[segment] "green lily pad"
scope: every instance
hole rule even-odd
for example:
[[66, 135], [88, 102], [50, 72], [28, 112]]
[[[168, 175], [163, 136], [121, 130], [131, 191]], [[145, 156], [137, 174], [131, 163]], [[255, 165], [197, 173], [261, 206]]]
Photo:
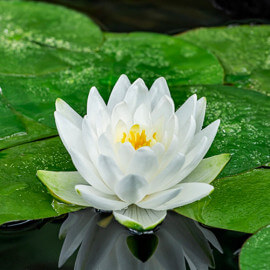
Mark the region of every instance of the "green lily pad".
[[[12, 90], [7, 89], [14, 95], [14, 100], [21, 100], [25, 107], [31, 109], [35, 114], [35, 108], [38, 104], [31, 104], [27, 98], [33, 94], [33, 91], [39, 91], [39, 96], [40, 106], [44, 108], [44, 100], [50, 95], [47, 88], [44, 84], [40, 84], [38, 89], [34, 89], [33, 85], [27, 85], [23, 86], [29, 91], [26, 93], [21, 91], [20, 84], [22, 78], [28, 80], [49, 74], [67, 70], [88, 61], [84, 54], [88, 55], [102, 43], [103, 35], [99, 28], [87, 17], [74, 11], [61, 7], [47, 4], [17, 1], [0, 1], [1, 22], [0, 37], [0, 76], [1, 88], [6, 92], [6, 81], [10, 82]], [[49, 126], [44, 126], [42, 122], [42, 117], [35, 118], [27, 116], [21, 111], [16, 108], [16, 101], [13, 105], [5, 96], [1, 95], [0, 106], [1, 118], [0, 145], [0, 149], [35, 140], [56, 135], [57, 131]], [[58, 80], [62, 79], [58, 75]]]
[[[106, 61], [110, 68], [109, 76], [115, 73], [117, 77], [124, 72], [131, 80], [135, 80], [140, 77], [150, 86], [157, 77], [164, 76], [170, 85], [177, 84], [185, 85], [198, 84], [222, 84], [223, 80], [223, 69], [215, 57], [207, 51], [196, 46], [189, 42], [160, 34], [137, 32], [139, 33], [121, 34], [116, 34], [106, 33], [103, 45], [100, 49], [101, 55], [105, 56]], [[102, 79], [106, 79], [105, 73]]]
[[1, 164], [0, 175], [0, 203], [1, 207], [0, 214], [0, 224], [10, 221], [45, 218], [57, 216], [69, 212], [79, 210], [80, 207], [60, 203], [54, 200], [47, 190], [37, 178], [36, 173], [38, 169], [45, 169], [57, 171], [64, 170], [75, 170], [69, 156], [62, 144], [59, 138], [53, 138], [51, 139], [43, 140], [18, 146], [5, 150], [1, 151], [0, 160]]
[[2, 137], [0, 140], [0, 149], [4, 149], [10, 147], [10, 146], [33, 141], [37, 139], [41, 139], [58, 135], [56, 130], [43, 125], [19, 113], [13, 108], [10, 105], [2, 95], [0, 95], [0, 103], [1, 125], [3, 126], [0, 132]]
[[269, 203], [270, 191], [270, 171], [267, 169], [256, 169], [245, 173], [234, 176], [219, 179], [212, 182], [214, 190], [209, 196], [197, 202], [175, 209], [176, 212], [210, 226], [249, 233], [254, 233], [260, 228], [270, 223], [270, 207]]
[[[11, 133], [13, 136], [20, 135], [24, 135], [26, 134], [26, 130], [23, 124], [13, 111], [9, 107], [7, 103], [6, 105], [2, 99], [2, 95], [0, 93], [0, 105], [1, 125], [1, 136], [3, 141], [7, 137], [8, 137], [10, 141], [10, 137]], [[1, 142], [0, 140], [0, 144], [1, 146]]]
[[[171, 84], [189, 84], [197, 82], [204, 83], [222, 83], [223, 71], [216, 58], [205, 50], [203, 50], [187, 42], [179, 40], [163, 35], [147, 33], [136, 33], [128, 35], [112, 34], [106, 36], [106, 40], [98, 52], [78, 53], [77, 57], [73, 52], [66, 51], [63, 55], [56, 51], [55, 53], [64, 64], [58, 71], [53, 70], [57, 62], [46, 59], [51, 65], [52, 70], [48, 70], [38, 71], [40, 75], [27, 76], [20, 74], [1, 74], [1, 66], [0, 69], [0, 79], [4, 97], [10, 105], [20, 114], [30, 119], [51, 129], [55, 128], [53, 113], [55, 109], [54, 105], [56, 98], [60, 97], [73, 106], [79, 113], [84, 114], [85, 112], [87, 97], [90, 87], [94, 85], [98, 87], [104, 99], [107, 100], [114, 84], [121, 74], [125, 73], [129, 75], [131, 80], [135, 80], [139, 77], [143, 77], [150, 86], [157, 77], [161, 76], [165, 76]], [[17, 140], [7, 138], [1, 140], [0, 147], [12, 146], [17, 144]], [[46, 137], [41, 129], [35, 138], [37, 139]], [[27, 136], [22, 139], [30, 141]], [[27, 68], [25, 67], [23, 72], [27, 73]], [[46, 51], [41, 51], [47, 56]], [[7, 134], [11, 136], [15, 134]]]
[[270, 265], [270, 225], [266, 226], [268, 227], [263, 228], [260, 230], [254, 235], [249, 238], [244, 245], [241, 251], [240, 258], [240, 266], [241, 270], [258, 270], [256, 269], [264, 270], [268, 270]]
[[18, 1], [1, 1], [0, 4], [1, 24], [0, 37], [8, 40], [17, 41], [22, 40], [37, 44], [43, 45], [49, 48], [59, 48], [67, 50], [82, 51], [89, 51], [98, 48], [102, 42], [103, 36], [98, 26], [96, 25], [86, 16], [77, 12], [60, 6], [42, 3]]
[[209, 124], [217, 119], [221, 120], [217, 135], [207, 155], [212, 156], [223, 153], [230, 153], [232, 156], [230, 161], [223, 171], [221, 172], [220, 176], [228, 176], [243, 172], [263, 165], [270, 161], [270, 150], [268, 144], [270, 140], [270, 107], [266, 105], [270, 103], [270, 97], [254, 91], [226, 86], [180, 86], [172, 88], [172, 95], [177, 106], [183, 103], [187, 97], [195, 93], [200, 97], [205, 96], [207, 100], [207, 104], [205, 125]]
[[183, 39], [189, 41], [210, 51], [218, 57], [224, 68], [226, 73], [225, 82], [234, 84], [240, 87], [249, 88], [270, 94], [270, 56], [269, 45], [270, 25], [263, 25], [255, 26], [243, 25], [245, 26], [224, 27], [202, 28], [197, 29], [186, 32], [177, 36], [177, 38]]

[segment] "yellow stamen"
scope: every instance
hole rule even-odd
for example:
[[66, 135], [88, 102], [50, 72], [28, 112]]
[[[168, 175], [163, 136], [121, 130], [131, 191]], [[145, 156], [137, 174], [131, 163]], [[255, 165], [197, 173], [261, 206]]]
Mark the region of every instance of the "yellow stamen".
[[151, 146], [155, 144], [156, 142], [156, 131], [152, 136], [152, 137], [148, 138], [144, 129], [142, 131], [138, 124], [134, 124], [130, 129], [129, 133], [127, 135], [124, 131], [121, 141], [121, 143], [128, 142], [130, 142], [134, 148], [136, 150], [144, 146]]

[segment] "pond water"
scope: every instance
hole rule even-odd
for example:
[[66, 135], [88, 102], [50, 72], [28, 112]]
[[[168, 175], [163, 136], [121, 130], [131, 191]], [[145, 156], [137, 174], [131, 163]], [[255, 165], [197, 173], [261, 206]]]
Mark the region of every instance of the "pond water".
[[142, 1], [130, 0], [114, 0], [116, 1], [104, 0], [95, 1], [87, 0], [81, 0], [77, 1], [69, 0], [42, 0], [45, 2], [60, 4], [79, 11], [86, 14], [98, 24], [104, 31], [117, 32], [148, 31], [170, 34], [174, 34], [198, 27], [203, 27], [238, 24], [250, 24], [270, 23], [270, 2], [266, 0], [257, 1], [253, 0], [242, 1], [228, 0], [170, 0], [165, 1], [159, 0], [146, 0]]
[[201, 269], [213, 268], [216, 264], [216, 269], [237, 269], [237, 252], [248, 235], [241, 233], [218, 230], [210, 230], [189, 219], [174, 213], [170, 212], [163, 223], [153, 232], [142, 234], [127, 229], [120, 225], [111, 217], [110, 213], [106, 214], [98, 212], [92, 209], [87, 209], [55, 219], [12, 223], [1, 226], [0, 237], [0, 270], [12, 269], [19, 270], [56, 270], [59, 262], [63, 270], [74, 269], [74, 265], [80, 269]]

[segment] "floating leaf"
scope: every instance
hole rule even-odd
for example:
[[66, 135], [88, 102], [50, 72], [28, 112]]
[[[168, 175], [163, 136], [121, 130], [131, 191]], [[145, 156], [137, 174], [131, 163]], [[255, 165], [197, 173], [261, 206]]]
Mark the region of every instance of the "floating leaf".
[[[60, 97], [69, 103], [80, 113], [85, 113], [87, 95], [91, 86], [96, 85], [106, 101], [114, 83], [122, 73], [130, 74], [132, 81], [140, 77], [148, 81], [149, 87], [158, 76], [165, 76], [171, 84], [190, 84], [195, 82], [212, 84], [222, 82], [223, 70], [215, 57], [205, 50], [199, 48], [187, 42], [163, 35], [147, 33], [135, 33], [133, 34], [107, 34], [105, 42], [98, 52], [80, 52], [76, 54], [72, 51], [53, 50], [58, 59], [52, 60], [47, 53], [47, 48], [39, 48], [44, 56], [47, 64], [39, 66], [33, 70], [27, 71], [27, 65], [23, 67], [25, 73], [29, 72], [34, 75], [26, 76], [20, 73], [16, 74], [7, 73], [0, 68], [0, 81], [6, 101], [17, 113], [49, 128], [55, 128], [53, 116], [55, 98]], [[1, 148], [15, 145], [20, 141], [30, 141], [27, 136], [11, 140], [6, 134], [0, 145]], [[47, 135], [40, 130], [35, 139], [43, 138]], [[31, 68], [33, 63], [32, 58], [28, 57]], [[17, 69], [10, 68], [13, 73]], [[60, 66], [55, 69], [57, 62]], [[32, 57], [36, 59], [34, 51]], [[40, 69], [47, 67], [44, 71]], [[34, 72], [38, 69], [37, 74]], [[9, 136], [15, 135], [11, 133]]]
[[224, 68], [226, 73], [225, 82], [234, 84], [240, 87], [244, 87], [249, 88], [270, 94], [270, 56], [269, 45], [270, 25], [259, 25], [255, 26], [243, 25], [245, 26], [225, 27], [201, 28], [186, 32], [177, 36], [177, 38], [183, 39], [189, 41], [210, 51], [218, 57]]
[[196, 220], [206, 225], [231, 230], [239, 231], [249, 233], [253, 233], [262, 227], [270, 223], [270, 207], [269, 203], [270, 193], [270, 171], [267, 169], [258, 169], [234, 176], [218, 179], [211, 183], [215, 188], [211, 195], [197, 202], [175, 209], [176, 212]]
[[205, 126], [218, 119], [222, 120], [217, 135], [207, 155], [211, 156], [223, 153], [230, 153], [232, 156], [230, 161], [223, 171], [221, 172], [221, 176], [227, 176], [246, 171], [263, 165], [270, 161], [270, 150], [268, 144], [270, 140], [270, 107], [266, 105], [270, 103], [270, 97], [254, 91], [226, 86], [181, 86], [172, 88], [172, 95], [175, 101], [176, 105], [180, 105], [187, 97], [195, 93], [200, 97], [205, 96], [207, 100], [206, 119]]
[[60, 6], [42, 3], [27, 2], [21, 1], [1, 1], [0, 4], [1, 24], [0, 37], [8, 40], [17, 41], [22, 40], [31, 42], [37, 44], [43, 45], [50, 48], [58, 48], [78, 51], [85, 50], [87, 51], [95, 49], [102, 43], [103, 36], [98, 26], [96, 25], [86, 16], [77, 12]]
[[[223, 70], [216, 58], [206, 50], [200, 48], [189, 42], [160, 34], [150, 33], [111, 34], [107, 33], [105, 36], [105, 41], [100, 49], [100, 53], [106, 57], [107, 63], [113, 71], [108, 74], [110, 77], [113, 72], [118, 78], [120, 74], [125, 73], [132, 81], [140, 77], [150, 85], [157, 77], [164, 76], [170, 85], [177, 84], [185, 85], [198, 84], [221, 84], [223, 80]], [[105, 73], [102, 79], [106, 79]]]
[[74, 170], [70, 157], [62, 145], [59, 138], [46, 139], [48, 140], [39, 141], [18, 146], [5, 150], [1, 151], [0, 159], [1, 163], [0, 178], [0, 224], [10, 221], [32, 219], [36, 219], [57, 216], [64, 213], [74, 211], [81, 208], [61, 203], [57, 203], [38, 179], [36, 176], [37, 169], [44, 169], [57, 171], [62, 170]]
[[266, 226], [268, 227], [263, 228], [254, 235], [249, 238], [244, 245], [241, 251], [240, 258], [240, 264], [241, 270], [268, 270], [270, 265], [270, 225]]
[[[58, 6], [40, 3], [35, 3], [19, 1], [0, 1], [1, 22], [0, 37], [0, 86], [5, 89], [5, 81], [10, 81], [10, 87], [7, 92], [13, 95], [12, 101], [16, 100], [21, 102], [26, 107], [35, 112], [35, 108], [38, 104], [32, 104], [27, 98], [33, 94], [33, 87], [28, 89], [28, 85], [23, 86], [28, 90], [28, 93], [22, 91], [20, 87], [21, 78], [31, 81], [35, 76], [40, 75], [46, 76], [48, 74], [67, 70], [86, 61], [85, 53], [89, 53], [101, 45], [103, 39], [103, 35], [99, 28], [87, 17], [74, 11]], [[0, 144], [1, 149], [14, 145], [34, 140], [52, 136], [57, 134], [56, 130], [42, 124], [42, 120], [40, 116], [37, 120], [26, 115], [21, 111], [16, 109], [16, 101], [13, 105], [2, 94], [0, 102], [1, 119]], [[41, 83], [38, 88], [41, 105], [44, 109], [44, 101], [50, 94], [46, 85]]]

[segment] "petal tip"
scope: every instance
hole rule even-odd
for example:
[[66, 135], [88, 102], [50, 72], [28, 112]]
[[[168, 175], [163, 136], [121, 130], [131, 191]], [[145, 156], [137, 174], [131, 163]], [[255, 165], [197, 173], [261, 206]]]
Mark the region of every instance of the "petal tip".
[[67, 103], [65, 101], [60, 98], [57, 98], [55, 102], [56, 111], [59, 111], [64, 108], [62, 107]]
[[36, 176], [40, 177], [41, 176], [43, 175], [44, 170], [37, 170]]
[[124, 79], [127, 80], [125, 79], [129, 80], [127, 75], [125, 74], [121, 74], [119, 78], [120, 79]]
[[[152, 230], [162, 222], [165, 218], [167, 214], [167, 211], [159, 211], [144, 209], [138, 207], [134, 205], [119, 211], [113, 211], [113, 214], [115, 218], [119, 223], [128, 228], [141, 232]], [[147, 219], [150, 218], [150, 220]], [[137, 213], [138, 215], [135, 214]], [[145, 219], [146, 216], [146, 221]]]

